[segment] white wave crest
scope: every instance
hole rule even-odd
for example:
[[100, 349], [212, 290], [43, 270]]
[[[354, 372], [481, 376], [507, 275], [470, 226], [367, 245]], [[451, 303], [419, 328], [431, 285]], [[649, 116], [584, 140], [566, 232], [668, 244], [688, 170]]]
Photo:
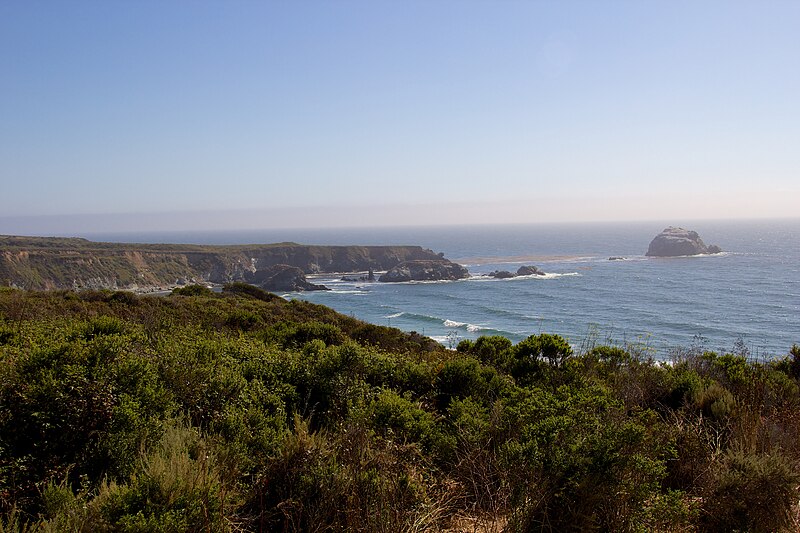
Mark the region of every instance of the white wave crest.
[[393, 314], [387, 315], [386, 314], [383, 318], [391, 319], [394, 318], [398, 318], [404, 315], [406, 313], [402, 312], [398, 312]]
[[454, 321], [447, 319], [443, 323], [444, 326], [448, 328], [463, 328], [470, 332], [476, 332], [485, 329], [484, 327], [478, 325], [461, 322]]
[[581, 276], [580, 272], [568, 272], [566, 273], [551, 273], [539, 274], [523, 275], [506, 278], [497, 278], [484, 274], [476, 274], [469, 278], [470, 281], [481, 282], [501, 282], [527, 280], [550, 280], [565, 277]]
[[347, 290], [333, 289], [329, 292], [331, 292], [335, 294], [339, 294], [363, 295], [369, 294], [369, 291], [365, 290]]

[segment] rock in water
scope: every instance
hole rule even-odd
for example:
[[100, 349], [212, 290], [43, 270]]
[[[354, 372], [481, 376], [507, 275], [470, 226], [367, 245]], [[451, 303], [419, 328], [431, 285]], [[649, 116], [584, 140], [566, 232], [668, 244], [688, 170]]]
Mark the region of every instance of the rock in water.
[[646, 256], [655, 257], [666, 257], [685, 256], [717, 253], [721, 251], [719, 247], [714, 245], [708, 246], [702, 241], [697, 232], [675, 227], [669, 227], [664, 230], [651, 241]]
[[532, 276], [530, 275], [543, 276], [547, 274], [535, 266], [522, 266], [514, 273], [505, 270], [493, 271], [487, 274], [487, 276], [499, 279], [507, 279], [522, 276]]
[[265, 269], [257, 271], [248, 277], [249, 282], [269, 291], [299, 291], [330, 290], [326, 287], [308, 282], [302, 269], [288, 265], [281, 264], [271, 266]]
[[544, 276], [546, 273], [537, 267], [535, 266], [531, 266], [525, 265], [527, 266], [521, 266], [517, 271], [516, 276], [527, 276], [531, 275]]
[[488, 276], [491, 277], [499, 279], [506, 279], [515, 277], [515, 274], [505, 270], [500, 270], [502, 271], [494, 271], [489, 273]]
[[433, 281], [464, 279], [470, 275], [467, 269], [460, 265], [444, 259], [442, 260], [424, 260], [406, 261], [399, 264], [389, 270], [377, 280], [381, 282]]

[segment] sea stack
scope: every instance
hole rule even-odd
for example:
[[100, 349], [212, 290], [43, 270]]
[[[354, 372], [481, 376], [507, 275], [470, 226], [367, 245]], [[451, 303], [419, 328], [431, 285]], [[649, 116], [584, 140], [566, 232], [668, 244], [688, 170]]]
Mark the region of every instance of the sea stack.
[[699, 236], [697, 232], [677, 227], [670, 227], [665, 229], [652, 240], [647, 251], [646, 256], [653, 257], [667, 257], [686, 256], [718, 253], [722, 251], [718, 246], [714, 245], [707, 246]]

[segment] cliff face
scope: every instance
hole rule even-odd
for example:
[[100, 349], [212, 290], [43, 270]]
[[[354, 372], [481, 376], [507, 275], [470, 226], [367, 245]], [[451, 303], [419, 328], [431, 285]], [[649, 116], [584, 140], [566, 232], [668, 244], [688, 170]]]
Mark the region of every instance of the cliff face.
[[214, 246], [159, 244], [133, 244], [97, 243], [81, 239], [0, 236], [0, 285], [34, 289], [78, 289], [87, 288], [146, 289], [172, 286], [182, 282], [205, 282], [220, 283], [245, 280], [260, 270], [281, 264], [296, 267], [308, 274], [316, 273], [365, 271], [369, 269], [387, 270], [404, 261], [441, 259], [439, 255], [418, 246], [322, 246], [287, 243], [259, 245]]

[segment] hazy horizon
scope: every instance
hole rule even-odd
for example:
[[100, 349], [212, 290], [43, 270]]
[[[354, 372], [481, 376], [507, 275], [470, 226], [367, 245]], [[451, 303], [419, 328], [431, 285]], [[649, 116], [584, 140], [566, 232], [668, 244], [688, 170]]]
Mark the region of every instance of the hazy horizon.
[[167, 2], [105, 3], [78, 1], [67, 3], [6, 2], [0, 5], [0, 183], [0, 233], [119, 231], [529, 223], [612, 220], [676, 220], [796, 217], [800, 190], [800, 38], [800, 3], [792, 2], [497, 2], [462, 1], [383, 3], [352, 1], [331, 3]]
[[[800, 221], [799, 216], [738, 217], [657, 216], [625, 219], [601, 218], [571, 218], [540, 220], [516, 220], [509, 216], [497, 217], [493, 220], [459, 218], [454, 220], [415, 218], [413, 224], [401, 217], [386, 217], [379, 223], [359, 223], [356, 217], [343, 215], [347, 208], [342, 208], [342, 216], [338, 223], [330, 224], [319, 218], [305, 219], [302, 212], [287, 213], [282, 211], [270, 213], [251, 212], [245, 215], [219, 211], [184, 213], [151, 213], [147, 214], [127, 213], [108, 215], [64, 215], [17, 217], [0, 217], [0, 235], [71, 237], [76, 236], [85, 236], [91, 239], [93, 235], [137, 235], [219, 233], [246, 233], [292, 231], [315, 231], [373, 229], [377, 231], [382, 229], [467, 227], [520, 226], [542, 227], [578, 224], [652, 224], [654, 229], [669, 226], [680, 226], [692, 228], [702, 223], [741, 222]], [[408, 206], [398, 207], [398, 212], [407, 210]], [[251, 224], [241, 224], [247, 220]]]

